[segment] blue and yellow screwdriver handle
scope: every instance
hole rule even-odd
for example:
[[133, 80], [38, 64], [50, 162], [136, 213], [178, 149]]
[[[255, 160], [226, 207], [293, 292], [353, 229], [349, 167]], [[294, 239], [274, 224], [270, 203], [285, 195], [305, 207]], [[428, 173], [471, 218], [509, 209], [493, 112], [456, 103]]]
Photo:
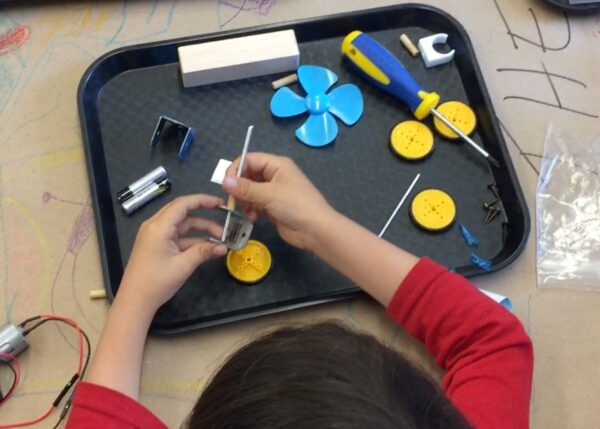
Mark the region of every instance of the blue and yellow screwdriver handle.
[[417, 119], [424, 120], [439, 103], [440, 97], [437, 93], [424, 91], [420, 85], [414, 80], [406, 68], [395, 56], [379, 43], [369, 36], [359, 31], [352, 31], [343, 41], [341, 50], [343, 55], [359, 70], [363, 76], [376, 86], [384, 90], [403, 101], [409, 106]]

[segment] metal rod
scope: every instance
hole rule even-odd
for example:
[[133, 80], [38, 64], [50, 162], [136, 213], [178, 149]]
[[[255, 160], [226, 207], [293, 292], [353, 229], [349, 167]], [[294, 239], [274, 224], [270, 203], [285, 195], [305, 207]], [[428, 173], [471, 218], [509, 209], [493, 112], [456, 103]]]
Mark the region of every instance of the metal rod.
[[[252, 135], [254, 126], [252, 125], [248, 127], [248, 128], [245, 140], [238, 167], [237, 173], [237, 177], [240, 177], [243, 172], [245, 165], [246, 156], [248, 151], [249, 145]], [[221, 241], [225, 242], [230, 227], [232, 214], [231, 211], [235, 210], [236, 203], [235, 196], [229, 195], [227, 202], [227, 208], [229, 209], [224, 225], [223, 232], [221, 237]]]
[[248, 151], [250, 141], [252, 136], [254, 125], [252, 125], [248, 127], [248, 128], [241, 156], [240, 163], [238, 167], [237, 174], [239, 178], [243, 172], [245, 165], [246, 156]]
[[468, 136], [453, 123], [447, 118], [435, 109], [432, 108], [430, 112], [465, 141], [475, 149], [483, 156], [489, 160], [495, 167], [499, 167], [498, 162], [491, 155]]
[[381, 231], [378, 236], [380, 239], [384, 235], [386, 231], [391, 224], [400, 209], [403, 205], [408, 196], [420, 178], [420, 174], [417, 174], [416, 176], [398, 204], [394, 211]]

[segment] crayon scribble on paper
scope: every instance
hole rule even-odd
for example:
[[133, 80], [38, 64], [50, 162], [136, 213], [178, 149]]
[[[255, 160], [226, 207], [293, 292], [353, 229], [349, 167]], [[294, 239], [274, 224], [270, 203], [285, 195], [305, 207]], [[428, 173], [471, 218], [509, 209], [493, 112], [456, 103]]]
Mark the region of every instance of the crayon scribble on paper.
[[0, 35], [0, 55], [4, 54], [12, 50], [17, 48], [21, 45], [28, 39], [30, 32], [30, 28], [24, 25], [20, 25], [8, 31], [7, 33]]
[[241, 13], [253, 12], [257, 15], [264, 16], [268, 15], [276, 4], [278, 0], [217, 0], [217, 13], [219, 28], [223, 28], [224, 27], [236, 19]]

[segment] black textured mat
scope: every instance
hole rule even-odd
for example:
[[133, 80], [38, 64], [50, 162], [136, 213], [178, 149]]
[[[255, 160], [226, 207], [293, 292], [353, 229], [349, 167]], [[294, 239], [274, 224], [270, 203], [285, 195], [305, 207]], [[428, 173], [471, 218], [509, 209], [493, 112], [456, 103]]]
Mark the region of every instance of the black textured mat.
[[[141, 223], [174, 197], [196, 192], [223, 195], [221, 188], [209, 181], [219, 158], [232, 159], [239, 155], [248, 124], [256, 125], [250, 149], [291, 156], [337, 209], [378, 234], [417, 172], [422, 175], [411, 197], [424, 188], [441, 188], [454, 197], [458, 209], [457, 223], [444, 233], [429, 234], [412, 225], [409, 215], [410, 197], [384, 237], [421, 257], [425, 255], [469, 275], [480, 273], [469, 264], [469, 250], [456, 226], [463, 222], [481, 242], [477, 254], [493, 260], [498, 267], [508, 264], [520, 252], [529, 228], [525, 207], [484, 87], [477, 84], [480, 76], [468, 41], [452, 21], [429, 8], [398, 7], [380, 11], [339, 17], [320, 23], [331, 34], [314, 34], [319, 23], [298, 24], [296, 28], [301, 50], [301, 63], [325, 66], [339, 75], [338, 85], [350, 82], [357, 84], [364, 95], [365, 109], [362, 119], [352, 128], [339, 123], [340, 132], [334, 144], [321, 149], [312, 149], [295, 140], [294, 133], [307, 116], [288, 119], [272, 118], [268, 108], [273, 92], [269, 82], [281, 76], [268, 76], [193, 88], [183, 88], [172, 50], [182, 43], [172, 42], [122, 50], [98, 61], [87, 73], [80, 89], [80, 102], [106, 278], [113, 295]], [[161, 308], [152, 324], [155, 332], [174, 332], [352, 295], [358, 291], [350, 283], [310, 254], [291, 248], [279, 239], [274, 228], [261, 220], [255, 227], [252, 237], [265, 243], [273, 253], [274, 266], [268, 278], [254, 286], [242, 286], [229, 276], [221, 259], [202, 266], [170, 302]], [[389, 134], [394, 125], [413, 116], [403, 104], [363, 81], [341, 60], [340, 45], [344, 34], [362, 27], [403, 61], [424, 89], [440, 92], [443, 101], [460, 100], [473, 106], [480, 121], [475, 137], [505, 166], [492, 172], [486, 161], [465, 144], [447, 141], [437, 136], [433, 155], [416, 164], [400, 160], [389, 150]], [[172, 191], [127, 218], [116, 202], [116, 192], [160, 164], [166, 168], [172, 181]], [[454, 63], [426, 70], [420, 58], [412, 58], [397, 41], [403, 31], [415, 40], [441, 30], [450, 33], [449, 44], [458, 51]], [[177, 159], [178, 146], [161, 145], [151, 152], [149, 143], [159, 115], [166, 115], [196, 128], [196, 138], [184, 162]], [[494, 198], [485, 185], [497, 181], [506, 205], [506, 216], [485, 227], [482, 204]], [[412, 12], [414, 26], [402, 26], [402, 10]], [[375, 19], [382, 16], [381, 27], [390, 29], [379, 30]], [[389, 23], [393, 11], [399, 24]], [[302, 94], [298, 83], [290, 87]]]

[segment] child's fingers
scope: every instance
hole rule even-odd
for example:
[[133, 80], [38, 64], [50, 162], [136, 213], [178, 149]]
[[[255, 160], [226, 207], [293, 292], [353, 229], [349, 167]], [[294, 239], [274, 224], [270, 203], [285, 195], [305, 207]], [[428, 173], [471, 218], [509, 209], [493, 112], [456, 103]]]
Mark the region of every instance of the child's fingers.
[[243, 177], [226, 177], [222, 185], [224, 190], [243, 202], [265, 205], [272, 199], [273, 195], [272, 184], [263, 182], [255, 182]]
[[[257, 181], [270, 181], [286, 158], [266, 153], [258, 152], [252, 152], [247, 154], [246, 159], [245, 170], [243, 175]], [[241, 158], [238, 156], [227, 170], [225, 177], [233, 177], [237, 175], [238, 168]]]
[[160, 217], [164, 212], [166, 210], [170, 207], [173, 202], [174, 201], [172, 201], [167, 204], [163, 205], [150, 219], [156, 219]]
[[208, 239], [199, 237], [184, 237], [176, 240], [176, 242], [181, 252], [183, 252], [193, 246], [198, 245], [209, 242], [207, 243], [215, 244], [211, 242]]
[[212, 259], [226, 255], [228, 251], [226, 245], [214, 243], [206, 240], [201, 240], [203, 241], [193, 244], [190, 242], [182, 243], [182, 245], [190, 243], [189, 248], [188, 246], [179, 257], [184, 261], [190, 273], [202, 263]]
[[247, 208], [243, 208], [243, 211], [242, 211], [244, 215], [251, 223], [255, 223], [257, 221], [258, 217], [256, 210], [255, 210], [251, 207]]
[[254, 205], [250, 204], [244, 204], [243, 210], [245, 215], [248, 219], [250, 222], [255, 223], [259, 217], [257, 208]]
[[162, 212], [158, 216], [161, 221], [172, 225], [177, 226], [186, 219], [189, 211], [202, 208], [207, 209], [212, 209], [224, 204], [223, 199], [215, 196], [203, 194], [194, 194], [177, 198], [167, 205]]
[[208, 232], [211, 236], [216, 237], [220, 237], [223, 231], [223, 227], [217, 223], [213, 221], [201, 217], [193, 216], [188, 216], [184, 221], [179, 224], [178, 231], [178, 235], [182, 236], [193, 230], [199, 231], [203, 231]]

